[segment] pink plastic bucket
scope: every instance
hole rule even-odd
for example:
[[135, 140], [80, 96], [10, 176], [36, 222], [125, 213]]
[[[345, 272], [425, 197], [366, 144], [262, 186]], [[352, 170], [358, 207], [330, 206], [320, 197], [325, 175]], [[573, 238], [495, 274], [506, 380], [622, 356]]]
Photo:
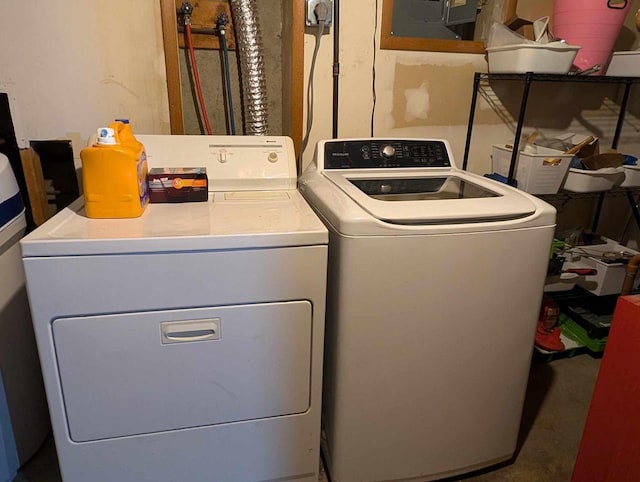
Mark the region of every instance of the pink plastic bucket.
[[623, 25], [625, 18], [631, 7], [631, 0], [555, 0], [554, 6], [553, 29], [554, 35], [573, 45], [581, 46], [573, 65], [582, 70], [590, 68], [597, 64], [601, 66], [601, 70], [593, 75], [602, 75], [605, 71], [611, 57], [613, 47]]

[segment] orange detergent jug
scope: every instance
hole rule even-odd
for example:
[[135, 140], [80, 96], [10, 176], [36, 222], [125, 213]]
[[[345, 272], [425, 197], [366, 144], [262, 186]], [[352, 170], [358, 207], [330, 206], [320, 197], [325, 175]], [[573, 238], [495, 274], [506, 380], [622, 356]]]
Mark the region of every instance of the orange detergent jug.
[[148, 168], [144, 146], [134, 137], [129, 124], [115, 122], [98, 130], [96, 143], [82, 150], [80, 154], [82, 162], [82, 176], [86, 216], [92, 218], [128, 218], [139, 217], [147, 206], [149, 199], [146, 180]]

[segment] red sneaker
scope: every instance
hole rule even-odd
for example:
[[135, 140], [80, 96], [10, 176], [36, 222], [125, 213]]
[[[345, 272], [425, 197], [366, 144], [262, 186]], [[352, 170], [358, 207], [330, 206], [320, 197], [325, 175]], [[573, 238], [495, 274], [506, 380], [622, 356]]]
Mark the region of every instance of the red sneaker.
[[560, 338], [560, 327], [554, 327], [549, 331], [544, 328], [542, 322], [538, 322], [535, 338], [535, 346], [547, 351], [561, 351], [566, 348]]

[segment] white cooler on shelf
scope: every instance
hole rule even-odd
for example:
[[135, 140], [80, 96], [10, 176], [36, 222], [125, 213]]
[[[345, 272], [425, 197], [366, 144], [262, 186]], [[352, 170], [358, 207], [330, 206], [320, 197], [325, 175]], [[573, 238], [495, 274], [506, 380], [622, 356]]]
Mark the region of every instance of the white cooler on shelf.
[[26, 226], [23, 203], [16, 180], [7, 157], [0, 153], [0, 482], [12, 481], [18, 468], [34, 454], [43, 442], [49, 430], [49, 422], [46, 402], [25, 286], [25, 278], [18, 241], [24, 233]]

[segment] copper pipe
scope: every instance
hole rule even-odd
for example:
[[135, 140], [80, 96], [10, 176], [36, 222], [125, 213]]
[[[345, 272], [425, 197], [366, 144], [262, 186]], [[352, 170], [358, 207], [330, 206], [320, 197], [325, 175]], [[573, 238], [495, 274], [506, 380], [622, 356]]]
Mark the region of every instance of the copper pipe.
[[623, 285], [621, 295], [622, 296], [629, 294], [633, 288], [633, 286], [640, 263], [640, 253], [631, 258], [628, 262]]

